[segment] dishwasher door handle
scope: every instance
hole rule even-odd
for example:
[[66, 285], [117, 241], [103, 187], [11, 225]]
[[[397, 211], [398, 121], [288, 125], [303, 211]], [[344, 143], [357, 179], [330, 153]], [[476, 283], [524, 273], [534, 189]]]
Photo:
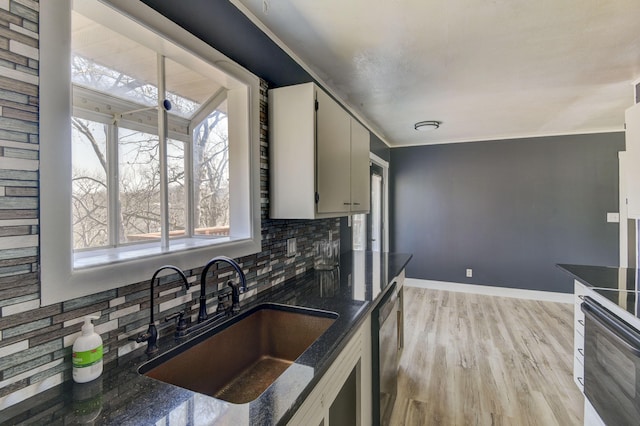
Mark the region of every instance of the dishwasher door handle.
[[403, 326], [402, 322], [403, 320], [403, 316], [402, 311], [398, 310], [397, 311], [397, 351], [401, 351], [403, 347]]
[[379, 329], [382, 325], [393, 311], [393, 308], [398, 298], [397, 290], [394, 283], [392, 288], [387, 296], [384, 296], [388, 298], [380, 304], [378, 308], [378, 315]]

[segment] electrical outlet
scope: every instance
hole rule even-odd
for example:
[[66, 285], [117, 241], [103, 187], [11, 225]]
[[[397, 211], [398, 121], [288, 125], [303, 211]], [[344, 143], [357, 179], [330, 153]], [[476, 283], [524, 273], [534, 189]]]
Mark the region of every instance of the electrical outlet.
[[473, 270], [471, 269], [466, 269], [466, 277], [472, 277], [473, 275]]
[[287, 239], [287, 249], [286, 256], [288, 257], [292, 257], [296, 255], [297, 251], [296, 238], [289, 238], [291, 239]]

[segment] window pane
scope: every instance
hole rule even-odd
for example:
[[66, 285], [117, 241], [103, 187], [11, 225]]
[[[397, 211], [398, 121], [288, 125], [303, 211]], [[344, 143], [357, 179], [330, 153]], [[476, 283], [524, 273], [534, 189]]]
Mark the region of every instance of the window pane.
[[108, 227], [106, 163], [106, 125], [73, 117], [72, 122], [72, 203], [73, 225], [73, 239], [74, 249], [102, 247], [108, 244]]
[[220, 83], [209, 77], [207, 68], [189, 68], [169, 58], [165, 58], [165, 70], [167, 98], [172, 102], [172, 108], [170, 112], [186, 118], [190, 117], [201, 107], [220, 91], [222, 87]]
[[72, 83], [79, 85], [107, 94], [132, 101], [136, 104], [146, 106], [157, 106], [158, 93], [157, 86], [157, 56], [156, 52], [127, 37], [100, 24], [74, 11], [72, 15]]
[[123, 243], [156, 240], [160, 240], [160, 185], [159, 162], [159, 147], [157, 135], [134, 131], [129, 129], [119, 128], [119, 173], [120, 189], [119, 193], [120, 209], [120, 218], [119, 241]]
[[226, 101], [220, 108], [214, 111], [194, 129], [194, 220], [195, 234], [224, 236], [229, 235], [229, 161], [228, 138], [228, 124], [227, 115], [222, 111], [226, 109]]
[[169, 225], [170, 237], [181, 237], [185, 235], [186, 203], [185, 178], [185, 143], [180, 141], [169, 139], [167, 149], [168, 179], [169, 201]]

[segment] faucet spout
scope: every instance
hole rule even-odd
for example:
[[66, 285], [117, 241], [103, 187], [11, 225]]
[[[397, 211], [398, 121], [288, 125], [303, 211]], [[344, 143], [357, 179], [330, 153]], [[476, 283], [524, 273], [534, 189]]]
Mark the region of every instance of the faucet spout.
[[234, 312], [239, 311], [239, 294], [246, 291], [246, 280], [245, 275], [237, 262], [230, 258], [225, 256], [218, 256], [211, 259], [205, 266], [201, 274], [201, 291], [199, 300], [200, 304], [199, 309], [198, 322], [202, 322], [207, 319], [206, 302], [206, 277], [211, 267], [218, 262], [228, 263], [227, 264], [234, 268], [238, 275], [240, 280], [239, 286], [230, 285], [232, 289], [232, 299], [236, 306], [232, 308]]
[[159, 273], [164, 270], [169, 269], [177, 272], [184, 283], [186, 289], [189, 289], [190, 285], [184, 273], [178, 268], [172, 265], [164, 265], [157, 269], [150, 280], [150, 321], [148, 330], [144, 333], [142, 333], [136, 337], [129, 338], [130, 340], [134, 340], [138, 343], [147, 342], [147, 349], [145, 352], [149, 355], [151, 355], [158, 351], [157, 340], [158, 333], [155, 325], [154, 314], [154, 283]]

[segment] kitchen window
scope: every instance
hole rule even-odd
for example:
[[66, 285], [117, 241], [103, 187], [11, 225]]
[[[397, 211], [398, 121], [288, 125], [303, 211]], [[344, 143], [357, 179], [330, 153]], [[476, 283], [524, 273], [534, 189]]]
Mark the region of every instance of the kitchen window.
[[140, 2], [83, 0], [61, 2], [65, 7], [41, 5], [41, 198], [42, 304], [48, 304], [148, 279], [158, 266], [170, 262], [184, 269], [196, 268], [218, 253], [236, 257], [260, 251], [259, 146], [259, 79]]

